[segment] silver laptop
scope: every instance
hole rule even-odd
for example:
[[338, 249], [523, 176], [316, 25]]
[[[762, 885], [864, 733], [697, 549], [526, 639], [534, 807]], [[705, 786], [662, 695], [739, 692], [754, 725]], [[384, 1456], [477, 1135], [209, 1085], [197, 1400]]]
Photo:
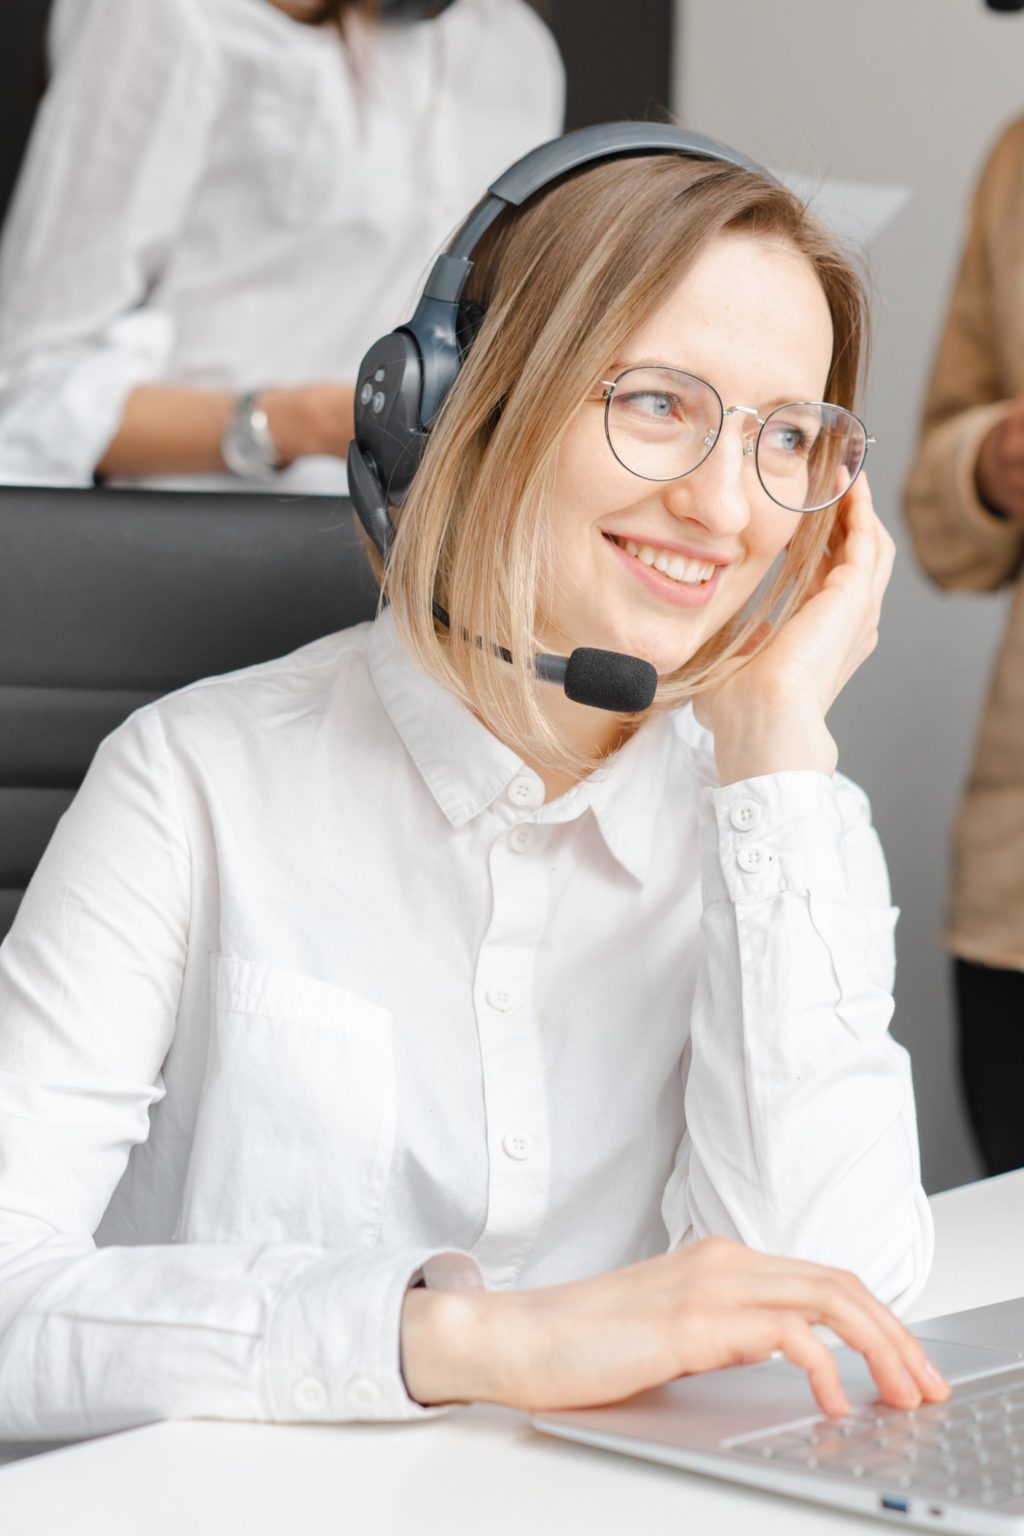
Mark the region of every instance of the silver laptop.
[[1024, 1298], [924, 1322], [912, 1329], [956, 1390], [949, 1402], [908, 1412], [882, 1407], [862, 1357], [844, 1348], [835, 1352], [852, 1413], [838, 1422], [817, 1411], [804, 1373], [782, 1360], [685, 1378], [608, 1408], [542, 1414], [533, 1419], [537, 1428], [549, 1434], [781, 1494], [890, 1519], [896, 1523], [980, 1536], [1024, 1535]]

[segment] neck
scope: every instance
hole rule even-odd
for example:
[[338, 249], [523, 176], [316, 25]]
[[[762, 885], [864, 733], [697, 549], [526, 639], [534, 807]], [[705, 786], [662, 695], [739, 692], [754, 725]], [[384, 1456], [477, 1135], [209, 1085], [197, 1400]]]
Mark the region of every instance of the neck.
[[[537, 684], [545, 690], [542, 696], [545, 714], [560, 741], [581, 755], [602, 759], [609, 756], [626, 742], [643, 722], [647, 715], [620, 715], [574, 703], [561, 690], [547, 684]], [[582, 776], [541, 764], [527, 757], [523, 760], [538, 774], [545, 786], [546, 800], [555, 799], [578, 783]]]

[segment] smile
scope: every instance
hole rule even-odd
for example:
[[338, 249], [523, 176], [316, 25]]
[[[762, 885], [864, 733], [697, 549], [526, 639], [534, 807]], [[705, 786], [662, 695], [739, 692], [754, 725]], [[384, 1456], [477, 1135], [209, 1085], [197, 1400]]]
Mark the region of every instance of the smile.
[[613, 536], [613, 542], [621, 549], [644, 565], [653, 568], [677, 583], [692, 586], [701, 586], [713, 578], [718, 567], [713, 563], [694, 560], [627, 539], [621, 539]]

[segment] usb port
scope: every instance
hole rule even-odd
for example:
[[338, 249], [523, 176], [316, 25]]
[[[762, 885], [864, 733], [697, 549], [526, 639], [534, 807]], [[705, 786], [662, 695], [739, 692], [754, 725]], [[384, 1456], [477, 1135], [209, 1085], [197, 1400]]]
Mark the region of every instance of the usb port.
[[898, 1512], [906, 1514], [909, 1509], [909, 1504], [907, 1500], [889, 1496], [883, 1496], [880, 1501], [880, 1505], [883, 1510]]

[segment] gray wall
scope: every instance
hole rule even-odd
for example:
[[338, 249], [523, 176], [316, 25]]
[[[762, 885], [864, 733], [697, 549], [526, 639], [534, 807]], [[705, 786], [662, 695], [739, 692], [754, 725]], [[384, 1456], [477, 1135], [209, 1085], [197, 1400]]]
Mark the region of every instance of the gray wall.
[[761, 0], [677, 0], [675, 110], [686, 124], [736, 144], [776, 169], [856, 180], [907, 183], [913, 198], [869, 253], [878, 293], [874, 363], [866, 416], [880, 443], [871, 451], [870, 470], [876, 506], [897, 540], [900, 555], [885, 607], [880, 647], [838, 702], [829, 721], [840, 745], [842, 768], [867, 788], [887, 854], [901, 917], [895, 1033], [912, 1051], [919, 1104], [925, 1182], [930, 1191], [968, 1181], [980, 1172], [966, 1132], [956, 1081], [948, 970], [940, 939], [951, 822], [1005, 609], [1003, 597], [939, 593], [922, 578], [901, 521], [900, 485], [911, 457], [926, 378], [962, 240], [970, 188], [986, 150], [1001, 126], [1024, 109], [1024, 17], [991, 15], [978, 0]]

